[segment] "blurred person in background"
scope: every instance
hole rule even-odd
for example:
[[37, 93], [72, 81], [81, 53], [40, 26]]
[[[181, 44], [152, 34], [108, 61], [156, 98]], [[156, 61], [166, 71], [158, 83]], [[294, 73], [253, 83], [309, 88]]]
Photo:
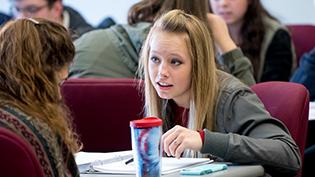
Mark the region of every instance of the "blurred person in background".
[[229, 32], [233, 40], [243, 51], [246, 57], [247, 57], [251, 60], [254, 70], [254, 74], [256, 82], [273, 81], [289, 81], [295, 60], [295, 53], [290, 35], [287, 29], [268, 13], [259, 0], [209, 0], [211, 12], [222, 17], [227, 24]]
[[38, 18], [42, 18], [56, 22], [65, 26], [66, 28], [71, 30], [74, 34], [74, 39], [80, 36], [84, 33], [93, 30], [93, 27], [75, 10], [70, 7], [63, 5], [62, 0], [11, 0], [11, 9], [12, 13], [15, 18], [22, 18], [29, 17], [34, 18], [34, 17]]

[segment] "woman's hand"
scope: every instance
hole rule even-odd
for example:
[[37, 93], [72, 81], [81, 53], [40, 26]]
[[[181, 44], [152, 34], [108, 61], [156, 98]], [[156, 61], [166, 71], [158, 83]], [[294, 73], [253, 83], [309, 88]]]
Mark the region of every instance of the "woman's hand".
[[217, 49], [221, 56], [224, 53], [226, 53], [238, 47], [236, 45], [233, 41], [229, 34], [228, 28], [224, 20], [219, 16], [209, 13], [207, 15], [209, 27], [211, 28], [212, 33], [216, 46]]
[[195, 151], [199, 151], [202, 147], [202, 141], [200, 135], [197, 131], [188, 129], [177, 125], [162, 135], [162, 142], [163, 148], [167, 155], [169, 156], [173, 156], [177, 158], [180, 158], [181, 154], [183, 153], [185, 149], [190, 149]]

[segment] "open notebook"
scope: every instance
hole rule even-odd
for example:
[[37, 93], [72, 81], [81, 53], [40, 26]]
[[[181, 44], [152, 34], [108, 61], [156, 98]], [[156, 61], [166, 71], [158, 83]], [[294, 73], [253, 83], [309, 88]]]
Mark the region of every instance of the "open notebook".
[[[210, 163], [213, 162], [207, 158], [179, 158], [181, 159], [163, 157], [162, 160], [162, 164], [161, 173], [162, 175], [172, 173], [188, 167], [192, 167], [192, 166]], [[118, 162], [103, 164], [104, 165], [93, 166], [94, 169], [98, 171], [103, 173], [116, 174], [134, 174], [136, 173], [135, 164], [134, 162], [131, 163], [126, 165], [124, 161], [118, 161]]]
[[[78, 165], [81, 173], [90, 169], [90, 172], [93, 171], [96, 173], [117, 174], [136, 174], [135, 166], [134, 162], [130, 163], [126, 165], [125, 163], [132, 155], [132, 151], [121, 151], [123, 152], [103, 153], [78, 153], [76, 156], [76, 161]], [[174, 158], [163, 157], [161, 164], [162, 164], [161, 173], [162, 175], [171, 173], [179, 171], [182, 169], [199, 165], [206, 164], [214, 162], [208, 158], [182, 158], [178, 159]]]

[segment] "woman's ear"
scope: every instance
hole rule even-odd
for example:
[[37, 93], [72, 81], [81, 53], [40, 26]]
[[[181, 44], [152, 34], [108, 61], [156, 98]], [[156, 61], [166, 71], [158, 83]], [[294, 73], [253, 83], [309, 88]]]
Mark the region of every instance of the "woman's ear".
[[[57, 1], [52, 5], [51, 9], [55, 19], [60, 19], [61, 19], [62, 22], [63, 7], [63, 5], [61, 1]], [[59, 20], [57, 20], [59, 21], [61, 20]]]

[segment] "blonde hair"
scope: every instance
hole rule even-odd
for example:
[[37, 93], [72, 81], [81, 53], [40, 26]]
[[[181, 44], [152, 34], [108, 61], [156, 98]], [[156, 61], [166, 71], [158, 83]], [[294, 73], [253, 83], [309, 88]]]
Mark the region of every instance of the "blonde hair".
[[31, 117], [42, 121], [49, 125], [53, 132], [60, 136], [69, 148], [70, 152], [77, 152], [80, 148], [78, 143], [77, 136], [73, 131], [66, 106], [63, 104], [60, 93], [59, 80], [57, 73], [73, 61], [74, 53], [74, 46], [67, 31], [63, 26], [56, 23], [41, 19], [21, 19], [8, 22], [0, 31], [0, 97], [0, 106], [3, 107], [7, 105], [15, 107], [19, 109]]
[[[216, 100], [218, 93], [218, 84], [216, 70], [217, 72], [215, 61], [213, 40], [210, 34], [206, 24], [194, 16], [187, 14], [180, 10], [172, 10], [159, 18], [151, 29], [141, 51], [138, 72], [140, 78], [144, 79], [145, 111], [148, 116], [158, 116], [165, 120], [164, 124], [168, 124], [170, 120], [167, 114], [167, 110], [169, 107], [167, 100], [164, 100], [159, 97], [150, 80], [148, 69], [148, 65], [150, 48], [150, 43], [153, 35], [158, 31], [168, 32], [176, 34], [187, 34], [186, 42], [192, 61], [191, 95], [189, 121], [189, 128], [194, 129], [199, 129], [206, 128], [210, 130], [214, 129], [214, 123]], [[164, 129], [169, 129], [168, 125], [164, 125]]]

